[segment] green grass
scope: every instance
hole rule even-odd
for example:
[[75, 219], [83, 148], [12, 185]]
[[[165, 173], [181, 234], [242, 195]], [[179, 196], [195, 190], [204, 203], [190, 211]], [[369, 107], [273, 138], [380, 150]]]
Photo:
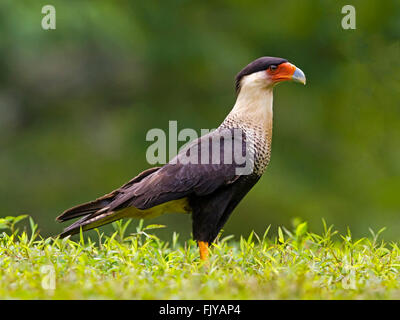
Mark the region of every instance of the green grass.
[[[98, 232], [98, 239], [87, 239], [77, 236], [78, 240], [42, 238], [36, 233], [37, 225], [30, 219], [31, 231], [18, 231], [15, 224], [24, 217], [0, 219], [0, 228], [4, 230], [0, 236], [0, 298], [5, 299], [189, 299], [386, 299], [400, 299], [400, 285], [398, 276], [400, 269], [400, 249], [396, 243], [387, 243], [379, 239], [379, 234], [372, 231], [368, 238], [353, 239], [349, 231], [346, 235], [340, 235], [324, 223], [324, 232], [320, 235], [308, 232], [306, 223], [298, 223], [292, 232], [280, 227], [275, 237], [268, 230], [261, 236], [252, 233], [249, 238], [236, 241], [229, 237], [219, 239], [211, 249], [209, 265], [199, 262], [198, 250], [194, 241], [180, 243], [176, 234], [172, 235], [171, 241], [165, 242], [150, 234], [151, 229], [161, 227], [153, 224], [144, 228], [141, 222], [135, 234], [126, 235], [126, 228], [129, 222], [114, 224], [116, 232], [109, 237]], [[51, 279], [55, 279], [55, 289], [44, 289], [51, 286]]]

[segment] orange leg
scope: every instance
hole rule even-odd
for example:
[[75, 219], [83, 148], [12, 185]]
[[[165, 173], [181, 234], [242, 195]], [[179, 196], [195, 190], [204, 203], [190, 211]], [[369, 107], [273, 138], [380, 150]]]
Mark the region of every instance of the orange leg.
[[209, 256], [208, 249], [208, 243], [203, 241], [198, 241], [198, 243], [200, 254], [200, 258], [201, 260], [206, 261], [208, 260], [208, 254]]

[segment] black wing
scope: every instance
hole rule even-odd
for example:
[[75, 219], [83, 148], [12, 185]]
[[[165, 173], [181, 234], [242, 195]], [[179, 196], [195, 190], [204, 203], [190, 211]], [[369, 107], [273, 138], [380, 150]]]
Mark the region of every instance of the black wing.
[[[118, 189], [94, 201], [74, 207], [66, 211], [57, 218], [59, 222], [82, 216], [84, 217], [68, 227], [61, 233], [61, 237], [77, 233], [80, 229], [87, 230], [106, 224], [121, 218], [122, 209], [133, 206], [139, 209], [144, 210], [169, 201], [183, 198], [190, 195], [204, 196], [212, 193], [218, 189], [233, 183], [244, 173], [248, 172], [249, 158], [251, 170], [251, 150], [246, 143], [246, 138], [243, 132], [232, 129], [225, 129], [215, 131], [196, 140], [181, 151], [177, 156], [164, 166], [160, 168], [153, 168], [146, 170]], [[247, 171], [242, 169], [247, 167]]]
[[126, 207], [133, 206], [139, 209], [147, 209], [162, 203], [185, 197], [191, 194], [201, 196], [209, 194], [221, 187], [235, 182], [240, 176], [239, 170], [244, 168], [248, 163], [244, 159], [251, 159], [249, 148], [246, 148], [246, 138], [243, 132], [237, 129], [219, 129], [196, 140], [183, 149], [175, 158], [158, 170], [142, 179], [140, 182], [133, 184], [123, 190], [109, 206], [108, 211], [115, 211]]

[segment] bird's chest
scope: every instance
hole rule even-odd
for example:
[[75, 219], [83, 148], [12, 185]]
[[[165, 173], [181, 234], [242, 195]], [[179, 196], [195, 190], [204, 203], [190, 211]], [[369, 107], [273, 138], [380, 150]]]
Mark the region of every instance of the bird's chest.
[[259, 130], [251, 130], [246, 132], [247, 144], [249, 148], [253, 148], [254, 160], [254, 167], [253, 172], [259, 176], [263, 174], [268, 165], [270, 160], [271, 150], [271, 146], [272, 136], [260, 128]]
[[231, 118], [227, 118], [221, 126], [223, 127], [238, 128], [244, 133], [246, 142], [246, 153], [249, 151], [253, 159], [253, 173], [260, 177], [263, 174], [270, 161], [271, 150], [272, 134], [272, 121], [269, 123], [256, 123], [251, 119], [247, 119], [242, 117], [240, 120], [233, 117]]

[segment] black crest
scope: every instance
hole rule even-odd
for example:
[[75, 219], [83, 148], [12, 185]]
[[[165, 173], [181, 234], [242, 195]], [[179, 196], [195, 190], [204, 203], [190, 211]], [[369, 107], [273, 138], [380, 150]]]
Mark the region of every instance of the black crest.
[[278, 65], [287, 61], [286, 59], [275, 57], [260, 57], [249, 64], [238, 73], [236, 77], [236, 92], [238, 93], [240, 89], [240, 84], [241, 80], [244, 76], [249, 75], [253, 73], [265, 70], [271, 65]]

